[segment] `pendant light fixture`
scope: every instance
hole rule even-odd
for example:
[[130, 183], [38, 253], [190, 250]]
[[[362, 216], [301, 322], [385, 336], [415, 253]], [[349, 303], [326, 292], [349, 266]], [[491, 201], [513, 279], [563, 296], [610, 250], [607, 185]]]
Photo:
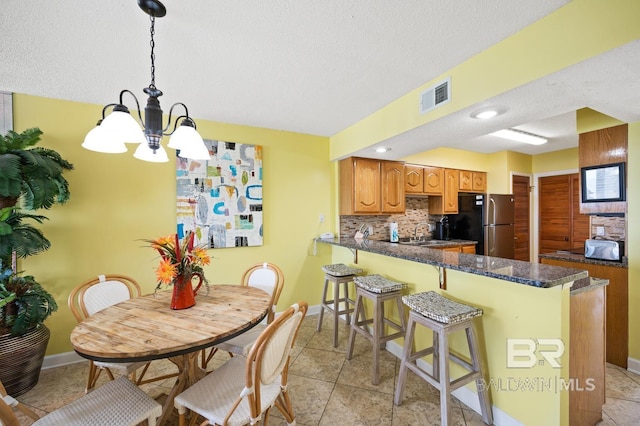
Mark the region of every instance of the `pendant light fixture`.
[[[195, 122], [189, 115], [187, 106], [179, 102], [170, 107], [167, 125], [163, 127], [163, 112], [158, 98], [164, 93], [155, 86], [155, 55], [154, 51], [155, 19], [166, 15], [166, 7], [158, 0], [137, 0], [138, 6], [150, 16], [151, 54], [151, 83], [143, 90], [148, 97], [143, 121], [140, 111], [140, 105], [135, 95], [130, 91], [125, 89], [120, 92], [119, 103], [106, 105], [102, 112], [102, 119], [98, 121], [98, 125], [87, 134], [82, 145], [86, 149], [106, 153], [122, 153], [127, 151], [126, 143], [139, 143], [133, 157], [146, 161], [155, 162], [167, 162], [168, 158], [165, 150], [161, 144], [162, 136], [171, 136], [168, 146], [177, 150], [178, 156], [189, 159], [208, 160], [210, 156], [202, 138], [197, 131]], [[135, 101], [138, 114], [139, 122], [131, 115], [128, 108], [124, 105], [123, 98], [125, 93], [131, 95]], [[173, 109], [181, 106], [184, 110], [184, 114], [176, 117], [171, 131]], [[111, 113], [105, 116], [108, 109], [112, 109]]]

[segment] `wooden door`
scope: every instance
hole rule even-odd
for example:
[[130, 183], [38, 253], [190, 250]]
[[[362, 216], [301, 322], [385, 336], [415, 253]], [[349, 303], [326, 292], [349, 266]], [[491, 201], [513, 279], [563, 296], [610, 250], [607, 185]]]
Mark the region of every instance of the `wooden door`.
[[530, 177], [526, 176], [520, 176], [514, 175], [512, 179], [512, 185], [514, 197], [515, 244], [514, 257], [515, 260], [530, 261]]
[[405, 183], [404, 162], [381, 161], [381, 166], [381, 213], [405, 213]]
[[380, 170], [380, 162], [377, 160], [357, 158], [354, 165], [354, 186], [352, 190], [354, 193], [354, 213], [378, 213], [381, 211]]
[[584, 249], [585, 241], [590, 238], [590, 217], [586, 214], [580, 214], [580, 187], [579, 174], [571, 175], [571, 182], [572, 194], [571, 203], [572, 225], [572, 231], [570, 239], [571, 243], [571, 251], [578, 252], [584, 253]]
[[583, 252], [584, 248], [584, 242], [589, 236], [589, 216], [579, 214], [579, 174], [568, 174], [540, 178], [539, 185], [540, 210], [539, 215], [539, 253], [548, 253], [560, 250]]
[[539, 229], [539, 254], [548, 253], [560, 250], [570, 250], [569, 240], [570, 234], [570, 210], [571, 206], [569, 198], [570, 192], [570, 181], [567, 175], [542, 177], [539, 181], [540, 210], [539, 219], [540, 224]]

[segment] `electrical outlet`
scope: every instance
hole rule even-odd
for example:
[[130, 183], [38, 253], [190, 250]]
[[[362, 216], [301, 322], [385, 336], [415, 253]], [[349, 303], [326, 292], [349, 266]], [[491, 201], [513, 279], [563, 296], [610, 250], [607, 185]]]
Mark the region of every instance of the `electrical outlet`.
[[370, 236], [373, 235], [373, 226], [368, 226], [368, 231]]
[[319, 222], [322, 223], [324, 222], [325, 218], [323, 214], [320, 214], [319, 217]]
[[605, 234], [605, 230], [604, 226], [597, 226], [596, 229], [596, 235], [599, 236], [604, 236]]

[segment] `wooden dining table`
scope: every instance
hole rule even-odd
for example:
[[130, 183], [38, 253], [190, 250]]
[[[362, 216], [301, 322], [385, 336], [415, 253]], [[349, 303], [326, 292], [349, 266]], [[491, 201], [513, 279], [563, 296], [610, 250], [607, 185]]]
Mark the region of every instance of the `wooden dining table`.
[[177, 366], [179, 374], [163, 406], [163, 413], [157, 424], [163, 425], [172, 413], [174, 397], [204, 376], [205, 372], [198, 366], [197, 359], [200, 350], [227, 340], [252, 328], [266, 316], [270, 307], [270, 296], [262, 290], [250, 286], [230, 285], [212, 285], [206, 295], [202, 288], [196, 298], [196, 305], [188, 309], [170, 310], [171, 291], [163, 291], [128, 300], [109, 307], [86, 318], [73, 329], [70, 339], [74, 349], [80, 356], [94, 361], [115, 362], [130, 362], [147, 361], [167, 358]]

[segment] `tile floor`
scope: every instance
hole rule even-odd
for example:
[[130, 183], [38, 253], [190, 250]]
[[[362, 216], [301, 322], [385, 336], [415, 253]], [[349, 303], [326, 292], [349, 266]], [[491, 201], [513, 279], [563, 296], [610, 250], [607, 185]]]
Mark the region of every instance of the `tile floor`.
[[[347, 328], [340, 328], [340, 346], [334, 349], [331, 344], [332, 332], [327, 317], [321, 333], [315, 331], [317, 316], [310, 316], [305, 319], [300, 332], [290, 368], [290, 389], [298, 425], [439, 425], [439, 395], [433, 388], [409, 372], [402, 406], [393, 406], [393, 394], [400, 362], [391, 353], [383, 352], [380, 383], [377, 387], [371, 384], [371, 354], [369, 342], [358, 335], [353, 360], [345, 360]], [[85, 362], [42, 371], [38, 385], [17, 399], [35, 409], [40, 415], [82, 396], [87, 369]], [[607, 365], [607, 400], [603, 410], [602, 426], [640, 425], [640, 376], [612, 365]], [[454, 398], [453, 423], [457, 425], [482, 425], [482, 417]], [[170, 381], [146, 384], [142, 388], [155, 398], [161, 399], [171, 385]], [[281, 426], [286, 424], [279, 412], [274, 408], [269, 424]], [[163, 361], [152, 364], [157, 371], [174, 369], [172, 364]], [[210, 366], [214, 368], [224, 362], [228, 355], [220, 354]], [[177, 416], [170, 421], [170, 425], [177, 425]], [[24, 425], [32, 423], [24, 418]]]

